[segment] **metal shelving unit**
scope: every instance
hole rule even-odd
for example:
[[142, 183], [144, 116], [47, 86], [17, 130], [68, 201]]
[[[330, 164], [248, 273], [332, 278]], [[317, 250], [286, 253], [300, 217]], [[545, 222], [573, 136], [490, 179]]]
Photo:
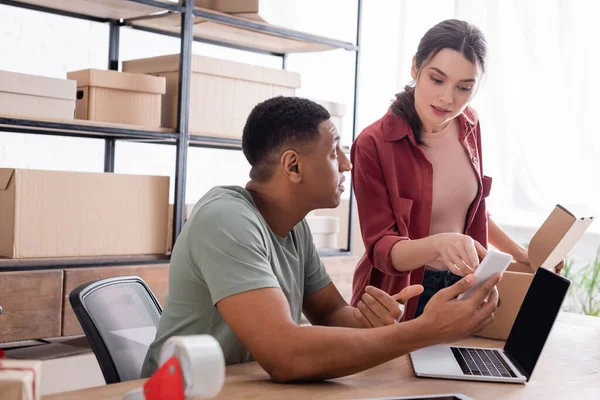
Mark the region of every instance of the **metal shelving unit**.
[[[350, 43], [296, 31], [195, 7], [193, 0], [113, 0], [0, 0], [0, 4], [96, 22], [109, 24], [109, 40], [108, 69], [118, 70], [120, 31], [122, 27], [180, 38], [180, 54], [178, 110], [177, 128], [150, 130], [143, 127], [78, 120], [37, 120], [0, 116], [0, 132], [11, 132], [101, 139], [105, 140], [104, 172], [114, 172], [115, 140], [129, 140], [176, 145], [175, 188], [173, 223], [173, 241], [183, 229], [184, 219], [187, 166], [187, 155], [189, 147], [200, 147], [233, 150], [241, 150], [241, 140], [193, 135], [189, 130], [189, 110], [192, 43], [196, 41], [235, 49], [281, 57], [283, 70], [286, 68], [286, 54], [344, 49], [355, 53], [352, 140], [356, 133], [357, 82], [359, 66], [361, 11], [361, 0], [358, 0], [356, 43]], [[52, 261], [0, 260], [2, 270], [50, 268], [56, 265], [90, 266], [163, 262], [169, 257], [141, 257], [128, 257], [88, 258]], [[350, 191], [350, 212], [347, 248], [336, 251], [325, 251], [322, 255], [344, 255], [350, 253], [352, 238], [352, 191]]]

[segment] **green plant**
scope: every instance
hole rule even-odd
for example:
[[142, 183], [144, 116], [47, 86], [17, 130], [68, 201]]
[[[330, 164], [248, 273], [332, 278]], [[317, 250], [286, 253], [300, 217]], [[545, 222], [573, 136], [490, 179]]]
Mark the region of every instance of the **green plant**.
[[569, 292], [570, 304], [569, 310], [588, 315], [596, 316], [600, 316], [600, 248], [598, 248], [595, 258], [591, 262], [576, 270], [574, 269], [572, 260], [565, 260], [564, 276], [572, 282]]
[[572, 281], [576, 275], [573, 270], [573, 261], [568, 258], [565, 258], [564, 263], [563, 276], [568, 279]]

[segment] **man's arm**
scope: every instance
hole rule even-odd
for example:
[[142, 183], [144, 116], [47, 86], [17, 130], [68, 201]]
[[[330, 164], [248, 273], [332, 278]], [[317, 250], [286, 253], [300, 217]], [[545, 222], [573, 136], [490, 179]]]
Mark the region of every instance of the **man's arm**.
[[303, 313], [311, 324], [315, 326], [330, 326], [358, 328], [368, 327], [362, 324], [354, 315], [354, 307], [349, 306], [342, 297], [337, 288], [333, 283], [329, 283], [327, 286], [313, 294], [306, 296], [303, 301]]
[[[499, 275], [492, 278], [479, 288], [475, 295], [466, 300], [458, 300], [454, 298], [469, 289], [474, 284], [474, 276], [470, 275], [453, 286], [440, 291], [431, 300], [420, 318], [411, 321], [373, 329], [358, 329], [312, 326], [298, 326], [291, 318], [288, 302], [280, 289], [270, 288], [248, 291], [225, 298], [217, 303], [218, 310], [235, 334], [274, 381], [283, 382], [298, 380], [329, 379], [356, 373], [420, 348], [438, 343], [451, 342], [468, 336], [481, 329], [493, 319], [497, 296], [495, 285], [499, 279]], [[489, 302], [483, 301], [492, 292]]]

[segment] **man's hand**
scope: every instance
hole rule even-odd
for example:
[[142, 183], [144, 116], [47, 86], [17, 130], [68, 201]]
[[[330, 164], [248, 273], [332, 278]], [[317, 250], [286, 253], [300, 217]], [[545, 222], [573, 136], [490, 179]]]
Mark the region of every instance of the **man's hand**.
[[450, 343], [465, 338], [479, 331], [493, 321], [498, 299], [496, 285], [501, 278], [501, 274], [495, 274], [478, 288], [469, 299], [458, 300], [456, 297], [471, 288], [475, 281], [475, 275], [468, 275], [455, 284], [436, 293], [427, 304], [422, 315], [418, 319], [423, 319], [433, 337], [439, 338], [439, 342]]
[[366, 328], [377, 327], [394, 324], [399, 322], [403, 315], [406, 302], [411, 298], [419, 295], [424, 291], [423, 286], [419, 285], [412, 285], [405, 288], [401, 291], [393, 296], [391, 296], [385, 292], [377, 288], [371, 286], [367, 286], [361, 300], [354, 310], [354, 316], [360, 325]]

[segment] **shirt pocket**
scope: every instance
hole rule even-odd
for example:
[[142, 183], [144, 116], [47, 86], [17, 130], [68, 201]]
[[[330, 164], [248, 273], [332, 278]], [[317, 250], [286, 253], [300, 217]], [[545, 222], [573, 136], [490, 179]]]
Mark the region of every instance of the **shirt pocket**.
[[[391, 198], [391, 203], [394, 214], [396, 221], [399, 226], [405, 225], [408, 230], [410, 223], [410, 219], [413, 202], [413, 200], [405, 198], [395, 197], [397, 198]], [[400, 232], [400, 234], [404, 234], [408, 235], [408, 232]]]
[[483, 176], [482, 181], [482, 198], [485, 198], [489, 196], [491, 191], [492, 182], [492, 178], [488, 176]]

